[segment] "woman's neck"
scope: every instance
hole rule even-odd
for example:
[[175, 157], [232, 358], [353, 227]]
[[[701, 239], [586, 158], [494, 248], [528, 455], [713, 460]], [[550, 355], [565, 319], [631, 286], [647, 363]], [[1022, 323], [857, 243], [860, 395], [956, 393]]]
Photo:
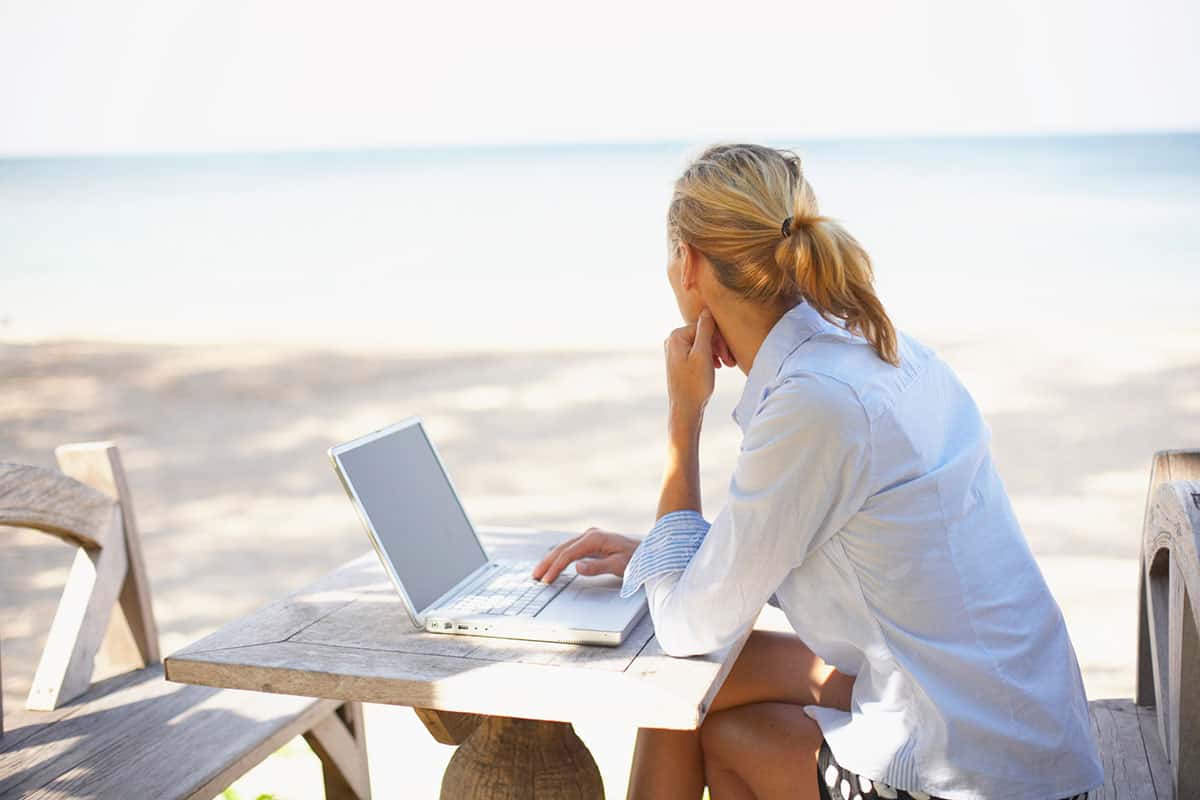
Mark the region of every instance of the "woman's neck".
[[724, 302], [709, 304], [716, 324], [742, 372], [748, 376], [761, 345], [773, 327], [793, 304], [765, 304], [737, 299], [729, 299]]

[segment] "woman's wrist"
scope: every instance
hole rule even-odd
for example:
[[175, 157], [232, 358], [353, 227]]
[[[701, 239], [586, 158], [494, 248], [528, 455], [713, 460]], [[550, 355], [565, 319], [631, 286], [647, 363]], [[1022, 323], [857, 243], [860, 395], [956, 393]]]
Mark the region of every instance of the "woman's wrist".
[[703, 407], [697, 409], [690, 407], [677, 406], [673, 404], [669, 407], [668, 418], [668, 437], [672, 446], [685, 446], [698, 445], [699, 436], [702, 425], [704, 411]]
[[666, 467], [668, 472], [681, 471], [686, 475], [698, 471], [700, 433], [701, 421], [689, 417], [671, 421], [668, 425], [668, 434], [666, 458]]
[[656, 518], [672, 511], [686, 509], [701, 511], [699, 484], [699, 438], [702, 415], [672, 408], [668, 424], [668, 442], [663, 482]]

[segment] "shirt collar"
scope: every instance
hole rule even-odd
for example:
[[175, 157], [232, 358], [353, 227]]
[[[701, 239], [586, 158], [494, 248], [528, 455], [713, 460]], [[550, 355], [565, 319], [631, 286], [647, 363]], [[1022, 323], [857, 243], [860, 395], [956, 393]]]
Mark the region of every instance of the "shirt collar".
[[740, 399], [732, 413], [732, 417], [744, 433], [751, 418], [758, 407], [769, 384], [778, 374], [784, 360], [802, 344], [824, 328], [830, 325], [811, 304], [802, 300], [781, 316], [768, 333], [755, 356]]

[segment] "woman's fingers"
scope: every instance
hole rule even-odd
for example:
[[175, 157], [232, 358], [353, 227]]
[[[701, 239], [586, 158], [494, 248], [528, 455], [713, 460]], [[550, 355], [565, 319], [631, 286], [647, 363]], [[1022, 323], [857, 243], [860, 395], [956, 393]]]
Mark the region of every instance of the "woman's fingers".
[[539, 579], [547, 584], [553, 582], [566, 567], [578, 559], [596, 555], [606, 555], [607, 553], [600, 549], [597, 533], [593, 531], [582, 536], [563, 547], [554, 558]]
[[549, 582], [553, 581], [566, 566], [576, 559], [590, 555], [606, 554], [595, 548], [605, 533], [596, 528], [590, 528], [582, 534], [567, 540], [554, 547], [535, 567], [532, 573], [532, 578]]
[[731, 367], [736, 366], [736, 360], [728, 346], [728, 343], [722, 339], [721, 344], [721, 351], [720, 358], [724, 361], [726, 366]]
[[633, 553], [639, 545], [639, 541], [622, 535], [590, 527], [584, 534], [565, 541], [556, 546], [533, 568], [532, 577], [547, 583], [553, 582], [566, 567], [577, 561], [576, 571], [583, 576], [608, 573], [621, 576]]
[[534, 568], [531, 575], [535, 579], [540, 579], [545, 572], [549, 567], [558, 557], [564, 549], [583, 538], [585, 534], [581, 534], [558, 544], [551, 549], [539, 562]]
[[713, 345], [714, 365], [720, 367], [720, 362], [724, 362], [725, 366], [731, 367], [736, 365], [736, 360], [733, 356], [719, 328], [714, 331], [713, 340]]
[[716, 328], [710, 309], [704, 308], [698, 317], [692, 343], [692, 352], [701, 357], [711, 357], [713, 350], [713, 339]]

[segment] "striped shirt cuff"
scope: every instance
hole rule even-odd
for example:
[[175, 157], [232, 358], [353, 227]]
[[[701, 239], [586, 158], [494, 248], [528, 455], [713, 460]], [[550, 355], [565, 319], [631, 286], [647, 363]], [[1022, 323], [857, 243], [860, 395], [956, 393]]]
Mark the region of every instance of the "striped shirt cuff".
[[683, 571], [701, 544], [711, 525], [699, 512], [692, 510], [681, 510], [666, 514], [659, 518], [651, 530], [635, 550], [625, 570], [620, 596], [627, 597], [635, 593], [646, 580], [663, 574]]

